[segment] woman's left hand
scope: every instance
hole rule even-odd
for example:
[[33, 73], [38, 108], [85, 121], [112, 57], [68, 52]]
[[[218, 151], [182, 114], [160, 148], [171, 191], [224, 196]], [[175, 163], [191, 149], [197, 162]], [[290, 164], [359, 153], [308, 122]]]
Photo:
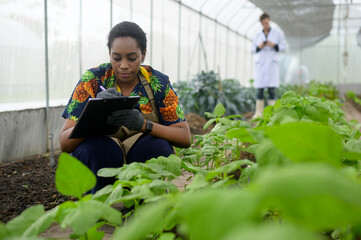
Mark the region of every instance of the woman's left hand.
[[144, 125], [144, 119], [141, 114], [137, 109], [123, 109], [125, 110], [121, 110], [113, 112], [112, 115], [107, 118], [107, 123], [111, 125], [120, 126], [118, 127], [124, 126], [131, 130], [141, 131]]

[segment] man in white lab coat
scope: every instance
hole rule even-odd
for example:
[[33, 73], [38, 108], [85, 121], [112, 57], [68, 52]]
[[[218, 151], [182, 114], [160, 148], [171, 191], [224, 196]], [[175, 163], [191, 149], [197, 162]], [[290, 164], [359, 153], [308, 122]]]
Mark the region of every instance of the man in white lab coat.
[[253, 40], [252, 48], [252, 52], [254, 55], [254, 83], [257, 90], [256, 110], [253, 118], [261, 117], [263, 112], [264, 106], [264, 100], [263, 93], [265, 88], [269, 89], [268, 90], [269, 98], [269, 105], [273, 105], [276, 101], [275, 90], [279, 85], [279, 76], [278, 53], [285, 51], [285, 42], [283, 34], [277, 29], [271, 28], [270, 23], [270, 16], [264, 12], [260, 17], [260, 21], [262, 25], [263, 30], [256, 35]]

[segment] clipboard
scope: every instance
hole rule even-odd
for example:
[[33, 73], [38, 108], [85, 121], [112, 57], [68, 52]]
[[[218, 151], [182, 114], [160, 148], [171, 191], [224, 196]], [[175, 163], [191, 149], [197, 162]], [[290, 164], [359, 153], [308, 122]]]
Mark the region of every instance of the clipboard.
[[120, 127], [107, 124], [107, 117], [111, 115], [115, 111], [126, 109], [133, 109], [137, 104], [140, 98], [139, 96], [118, 96], [120, 97], [106, 99], [100, 98], [91, 98], [89, 99], [80, 116], [69, 137], [69, 139], [78, 138], [84, 138], [94, 136], [99, 136], [110, 135], [114, 134], [118, 131]]

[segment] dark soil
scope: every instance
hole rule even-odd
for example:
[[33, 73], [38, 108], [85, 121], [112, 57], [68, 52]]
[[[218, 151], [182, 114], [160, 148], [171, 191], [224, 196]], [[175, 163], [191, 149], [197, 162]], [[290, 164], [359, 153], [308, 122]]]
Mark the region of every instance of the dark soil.
[[209, 132], [211, 127], [205, 130], [203, 130], [203, 126], [206, 124], [207, 120], [197, 114], [193, 113], [190, 113], [185, 116], [185, 117], [187, 121], [192, 135], [203, 135]]
[[[14, 217], [18, 215], [27, 208], [38, 204], [42, 204], [46, 210], [51, 209], [65, 201], [69, 200], [71, 198], [63, 196], [57, 192], [55, 185], [55, 167], [51, 167], [49, 158], [45, 155], [38, 155], [36, 156], [28, 157], [23, 160], [0, 164], [0, 221], [5, 223]], [[55, 155], [55, 163], [57, 163], [59, 153]]]

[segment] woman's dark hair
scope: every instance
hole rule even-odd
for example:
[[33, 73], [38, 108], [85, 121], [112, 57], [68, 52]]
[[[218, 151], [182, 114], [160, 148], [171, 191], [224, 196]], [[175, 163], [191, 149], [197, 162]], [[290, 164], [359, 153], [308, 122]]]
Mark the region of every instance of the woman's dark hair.
[[145, 32], [135, 23], [133, 22], [124, 21], [120, 23], [119, 23], [113, 27], [109, 33], [107, 47], [108, 45], [109, 52], [111, 51], [111, 47], [113, 42], [115, 38], [122, 37], [131, 37], [135, 39], [139, 48], [143, 54], [146, 51], [147, 41]]
[[264, 20], [265, 19], [270, 19], [270, 17], [267, 13], [263, 13], [260, 17], [260, 21]]

